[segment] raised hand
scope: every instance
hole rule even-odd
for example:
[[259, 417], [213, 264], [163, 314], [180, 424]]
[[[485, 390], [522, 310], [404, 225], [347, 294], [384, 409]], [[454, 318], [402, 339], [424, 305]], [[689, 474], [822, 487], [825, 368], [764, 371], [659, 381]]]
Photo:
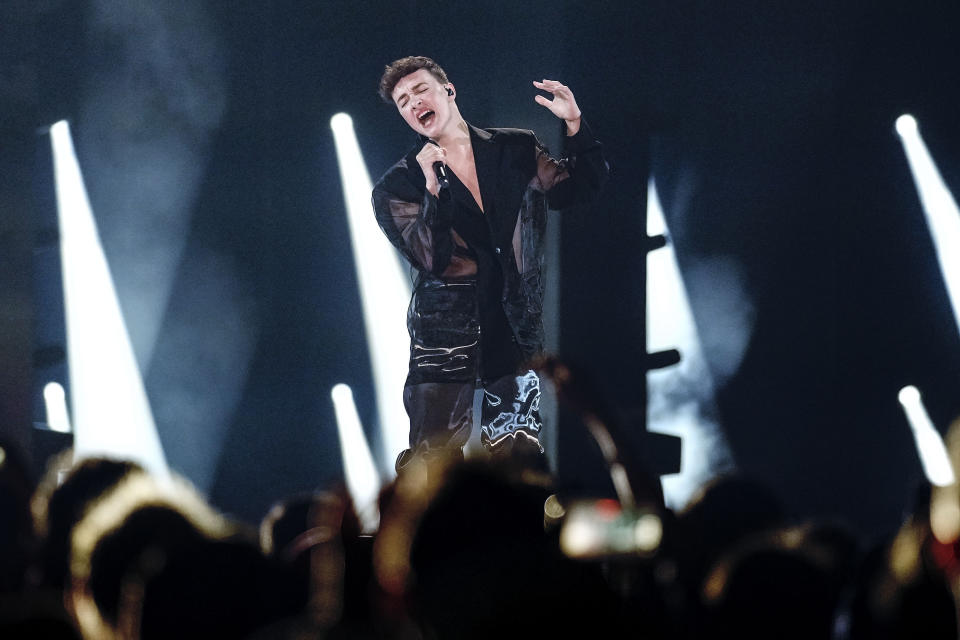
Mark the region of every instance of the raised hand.
[[553, 100], [539, 94], [534, 97], [535, 101], [548, 109], [559, 118], [563, 119], [567, 124], [569, 135], [573, 135], [579, 130], [581, 113], [571, 89], [557, 81], [545, 79], [541, 82], [533, 81], [533, 85], [537, 88], [552, 94]]

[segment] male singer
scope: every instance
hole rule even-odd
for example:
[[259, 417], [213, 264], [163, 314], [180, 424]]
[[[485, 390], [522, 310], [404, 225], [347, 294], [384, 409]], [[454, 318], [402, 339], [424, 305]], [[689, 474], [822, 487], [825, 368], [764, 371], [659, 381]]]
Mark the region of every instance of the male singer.
[[381, 98], [395, 106], [420, 142], [378, 181], [372, 194], [376, 218], [384, 233], [418, 272], [407, 320], [411, 341], [409, 371], [402, 396], [410, 419], [410, 448], [401, 453], [396, 464], [398, 471], [418, 456], [428, 459], [437, 452], [460, 452], [471, 435], [474, 390], [482, 389], [480, 436], [483, 447], [493, 456], [541, 456], [540, 382], [536, 373], [523, 367], [526, 360], [543, 349], [541, 262], [547, 211], [594, 200], [608, 175], [600, 146], [585, 123], [571, 90], [559, 82], [545, 79], [532, 85], [552, 96], [536, 95], [534, 100], [565, 122], [564, 155], [559, 161], [551, 157], [532, 131], [515, 129], [479, 129], [465, 122], [458, 109], [456, 89], [440, 66], [429, 58], [411, 55], [387, 65], [378, 87]]

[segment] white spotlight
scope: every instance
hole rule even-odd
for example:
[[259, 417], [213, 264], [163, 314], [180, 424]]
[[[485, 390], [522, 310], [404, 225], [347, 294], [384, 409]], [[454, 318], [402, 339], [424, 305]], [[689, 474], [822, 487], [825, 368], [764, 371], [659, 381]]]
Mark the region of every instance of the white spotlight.
[[349, 134], [349, 132], [353, 130], [353, 123], [352, 118], [347, 114], [342, 112], [331, 116], [330, 125], [335, 134], [339, 133], [344, 134], [344, 133]]
[[900, 136], [928, 224], [958, 328], [960, 331], [960, 210], [940, 174], [919, 132], [916, 121], [912, 116], [904, 115], [896, 120], [896, 129]]
[[344, 473], [348, 489], [365, 532], [371, 533], [377, 530], [379, 524], [378, 499], [381, 483], [356, 409], [351, 388], [344, 384], [337, 384], [331, 391], [337, 422]]
[[916, 119], [910, 114], [905, 114], [898, 117], [895, 123], [895, 127], [898, 134], [902, 136], [909, 135], [916, 133], [918, 130]]
[[71, 432], [64, 388], [58, 383], [54, 382], [50, 382], [43, 388], [43, 393], [46, 415], [46, 424], [52, 430], [64, 433], [69, 433]]
[[921, 397], [918, 389], [912, 385], [908, 385], [900, 390], [898, 394], [898, 400], [904, 407], [909, 406], [916, 406], [918, 405], [922, 407]]
[[939, 433], [934, 426], [925, 409], [919, 392], [914, 386], [906, 386], [899, 392], [898, 397], [912, 430], [919, 457], [927, 479], [933, 485], [943, 487], [951, 485], [955, 482], [955, 475], [944, 443]]
[[371, 203], [372, 185], [354, 132], [352, 119], [346, 113], [338, 113], [331, 118], [330, 125], [333, 132], [349, 222], [354, 259], [359, 285], [374, 382], [380, 427], [382, 468], [390, 477], [394, 474], [393, 463], [400, 451], [408, 446], [409, 424], [402, 401], [402, 390], [406, 378], [409, 355], [409, 337], [406, 331], [406, 313], [411, 294], [411, 288], [396, 251], [377, 225]]
[[168, 471], [149, 405], [88, 199], [67, 122], [60, 121], [50, 127], [59, 217], [68, 359], [74, 427], [74, 448], [77, 458], [103, 455], [136, 461], [162, 478], [168, 477]]
[[[679, 436], [682, 440], [680, 473], [663, 477], [662, 485], [668, 507], [679, 508], [683, 507], [696, 490], [715, 475], [732, 467], [732, 458], [718, 425], [707, 416], [715, 415], [714, 383], [706, 363], [687, 294], [672, 246], [668, 245], [647, 254], [647, 352], [676, 348], [682, 353], [680, 365], [649, 372], [647, 379], [649, 403], [648, 427], [650, 431]], [[667, 227], [654, 182], [651, 178], [648, 185], [647, 232], [651, 236], [667, 233]]]

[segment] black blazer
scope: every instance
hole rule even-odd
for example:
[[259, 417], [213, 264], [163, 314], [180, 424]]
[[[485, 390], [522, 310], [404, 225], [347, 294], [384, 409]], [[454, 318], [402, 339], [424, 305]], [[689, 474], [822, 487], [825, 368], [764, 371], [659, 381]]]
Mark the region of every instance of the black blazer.
[[[527, 358], [542, 350], [542, 264], [547, 211], [594, 200], [609, 175], [600, 144], [594, 138], [585, 120], [576, 135], [564, 137], [564, 154], [555, 160], [531, 131], [515, 129], [481, 129], [469, 126], [480, 191], [490, 231], [490, 240], [504, 276], [502, 304], [516, 343]], [[470, 192], [456, 180], [436, 197], [425, 190], [425, 178], [415, 158], [425, 138], [379, 179], [373, 190], [373, 206], [378, 223], [388, 238], [419, 273], [408, 315], [408, 327], [411, 337], [410, 385], [419, 382], [471, 381], [477, 378], [480, 333], [475, 282], [477, 267], [468, 244], [455, 228], [455, 207], [479, 209]]]

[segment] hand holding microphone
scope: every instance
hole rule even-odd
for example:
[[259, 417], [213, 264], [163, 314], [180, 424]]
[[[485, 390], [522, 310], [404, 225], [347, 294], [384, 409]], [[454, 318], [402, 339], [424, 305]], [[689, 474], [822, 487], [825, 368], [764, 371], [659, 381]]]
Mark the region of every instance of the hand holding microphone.
[[427, 190], [436, 196], [440, 190], [450, 187], [445, 168], [446, 150], [430, 139], [423, 147], [416, 157], [425, 177]]
[[[433, 162], [433, 168], [439, 183], [439, 187], [441, 190], [449, 188], [449, 182], [446, 171], [446, 150], [437, 143], [431, 139], [428, 140], [428, 144], [433, 145], [440, 150], [442, 156], [442, 160]], [[449, 87], [446, 91], [450, 92]]]

